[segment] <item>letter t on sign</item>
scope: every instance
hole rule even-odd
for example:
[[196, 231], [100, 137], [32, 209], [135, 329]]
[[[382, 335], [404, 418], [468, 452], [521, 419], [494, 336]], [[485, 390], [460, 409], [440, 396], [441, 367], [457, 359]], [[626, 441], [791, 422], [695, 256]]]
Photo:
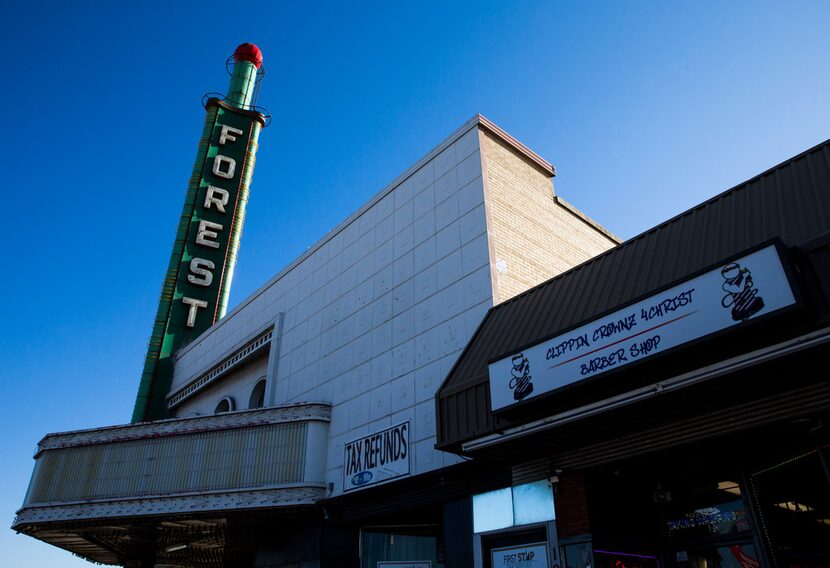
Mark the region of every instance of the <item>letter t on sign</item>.
[[182, 303], [190, 306], [186, 325], [191, 328], [195, 327], [195, 321], [198, 308], [206, 308], [208, 304], [206, 301], [191, 298], [187, 297], [182, 297]]

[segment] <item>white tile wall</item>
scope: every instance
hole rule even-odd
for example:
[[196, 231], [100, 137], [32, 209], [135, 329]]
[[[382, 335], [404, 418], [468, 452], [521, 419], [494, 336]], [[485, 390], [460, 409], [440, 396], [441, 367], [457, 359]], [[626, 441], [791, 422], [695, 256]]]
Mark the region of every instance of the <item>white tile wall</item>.
[[[335, 495], [342, 490], [343, 443], [407, 420], [411, 423], [412, 474], [444, 466], [445, 458], [434, 450], [435, 436], [434, 396], [438, 386], [492, 301], [481, 164], [476, 126], [470, 129], [356, 217], [244, 307], [230, 316], [247, 328], [274, 318], [279, 310], [285, 310], [284, 329], [273, 405], [315, 399], [333, 403], [328, 469], [329, 482], [335, 482]], [[177, 381], [183, 382], [194, 369], [208, 364], [226, 344], [233, 343], [231, 322], [225, 322], [186, 353], [176, 368]]]

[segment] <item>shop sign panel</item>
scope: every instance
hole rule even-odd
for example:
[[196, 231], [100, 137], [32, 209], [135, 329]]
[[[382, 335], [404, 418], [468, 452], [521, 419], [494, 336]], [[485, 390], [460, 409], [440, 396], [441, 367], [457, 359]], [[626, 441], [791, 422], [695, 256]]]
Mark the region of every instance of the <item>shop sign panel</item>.
[[344, 476], [343, 483], [344, 491], [353, 490], [408, 475], [410, 471], [409, 421], [401, 424], [347, 443], [344, 449]]
[[525, 545], [494, 549], [491, 550], [493, 568], [548, 568], [547, 549], [546, 543], [541, 542]]
[[693, 341], [742, 324], [795, 304], [796, 298], [776, 245], [771, 244], [734, 260], [720, 264], [715, 268], [580, 327], [493, 362], [489, 366], [490, 390], [493, 411], [504, 408], [572, 383], [593, 377]]

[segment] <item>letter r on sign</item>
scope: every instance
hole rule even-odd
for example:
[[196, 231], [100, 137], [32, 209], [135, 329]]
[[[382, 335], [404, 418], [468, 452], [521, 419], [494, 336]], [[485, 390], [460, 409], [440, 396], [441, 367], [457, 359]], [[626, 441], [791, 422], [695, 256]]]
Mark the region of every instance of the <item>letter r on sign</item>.
[[210, 209], [212, 204], [215, 205], [217, 210], [222, 213], [225, 213], [225, 205], [227, 205], [229, 200], [229, 192], [224, 189], [210, 185], [207, 186], [204, 204], [205, 209]]

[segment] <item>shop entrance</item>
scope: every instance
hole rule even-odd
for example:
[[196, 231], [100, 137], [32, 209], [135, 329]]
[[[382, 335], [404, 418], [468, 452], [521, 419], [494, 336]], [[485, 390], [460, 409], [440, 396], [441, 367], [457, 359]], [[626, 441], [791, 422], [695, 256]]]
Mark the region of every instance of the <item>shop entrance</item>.
[[415, 526], [400, 526], [368, 527], [361, 530], [361, 568], [444, 568], [440, 552], [440, 527], [432, 525], [417, 525]]
[[560, 568], [556, 528], [553, 488], [549, 479], [536, 481], [504, 488], [472, 496], [475, 568]]
[[709, 459], [670, 459], [629, 462], [594, 472], [587, 479], [595, 564], [599, 568], [755, 568], [760, 566], [759, 548], [745, 485], [741, 472], [709, 455]]
[[629, 460], [587, 472], [585, 478], [596, 568], [757, 568], [763, 566], [782, 568], [830, 568], [830, 475], [824, 455], [828, 446], [782, 427], [775, 432], [757, 432], [751, 437], [721, 439], [719, 443], [689, 447], [637, 460]]
[[779, 568], [830, 568], [830, 469], [826, 460], [827, 444], [818, 445], [813, 449], [755, 470], [748, 477], [749, 486], [757, 505], [757, 523], [762, 536], [767, 542], [775, 565]]

